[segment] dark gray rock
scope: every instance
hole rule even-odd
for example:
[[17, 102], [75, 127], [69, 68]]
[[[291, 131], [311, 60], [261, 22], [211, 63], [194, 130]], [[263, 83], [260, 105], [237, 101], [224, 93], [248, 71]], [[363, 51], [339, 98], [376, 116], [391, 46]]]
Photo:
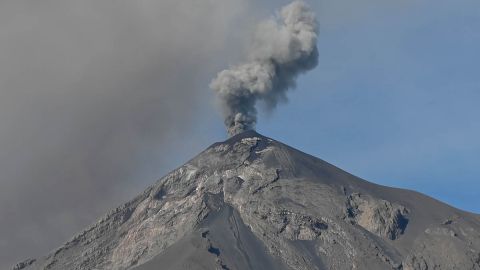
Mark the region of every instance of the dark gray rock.
[[376, 185], [353, 176], [323, 161], [253, 132], [249, 131], [233, 137], [224, 142], [214, 144], [189, 162], [167, 175], [131, 201], [112, 211], [95, 224], [46, 257], [18, 264], [15, 269], [132, 269], [141, 270], [164, 269], [378, 269], [480, 269], [480, 216], [456, 209], [419, 193]]

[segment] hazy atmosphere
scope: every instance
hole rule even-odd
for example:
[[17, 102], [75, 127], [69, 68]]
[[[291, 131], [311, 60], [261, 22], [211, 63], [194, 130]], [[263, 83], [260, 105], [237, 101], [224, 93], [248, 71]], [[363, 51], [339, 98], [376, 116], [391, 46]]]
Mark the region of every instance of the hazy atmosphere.
[[[209, 86], [220, 71], [242, 64], [250, 57], [257, 24], [290, 1], [199, 0], [173, 1], [58, 1], [8, 0], [0, 2], [0, 269], [7, 269], [17, 261], [47, 253], [96, 220], [110, 209], [129, 199], [169, 171], [182, 164], [209, 145], [226, 138], [222, 106]], [[417, 190], [465, 210], [480, 213], [480, 158], [480, 120], [480, 78], [478, 74], [480, 59], [480, 3], [475, 0], [445, 1], [384, 1], [322, 0], [307, 2], [316, 13], [318, 24], [318, 66], [309, 73], [300, 75], [294, 90], [286, 94], [288, 100], [272, 113], [267, 102], [259, 102], [257, 124], [258, 131], [327, 161], [361, 177], [377, 183]]]

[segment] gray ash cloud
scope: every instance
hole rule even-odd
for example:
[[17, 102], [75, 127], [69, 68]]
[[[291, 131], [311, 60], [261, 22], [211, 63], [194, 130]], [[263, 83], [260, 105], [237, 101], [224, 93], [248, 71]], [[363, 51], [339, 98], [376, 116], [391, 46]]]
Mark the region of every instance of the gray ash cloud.
[[232, 136], [244, 131], [254, 129], [257, 121], [257, 111], [256, 106], [258, 101], [264, 102], [269, 110], [274, 109], [280, 101], [287, 101], [286, 92], [296, 86], [296, 79], [299, 75], [312, 69], [317, 65], [318, 59], [317, 41], [318, 27], [314, 12], [302, 1], [295, 1], [281, 9], [277, 15], [259, 24], [254, 35], [247, 62], [221, 71], [211, 83], [210, 87], [215, 91], [219, 100], [228, 134]]
[[229, 26], [234, 23], [241, 29], [247, 28], [236, 18], [248, 16], [248, 3], [244, 0], [181, 1], [175, 0], [104, 1], [48, 0], [41, 3], [35, 0], [1, 0], [0, 8], [0, 269], [10, 269], [11, 265], [28, 257], [46, 253], [95, 220], [100, 215], [135, 194], [140, 189], [211, 141], [211, 134], [190, 135], [212, 121], [215, 113], [209, 106], [210, 100], [199, 87], [208, 83], [214, 72], [239, 51], [236, 39], [242, 36], [237, 31], [232, 39]]

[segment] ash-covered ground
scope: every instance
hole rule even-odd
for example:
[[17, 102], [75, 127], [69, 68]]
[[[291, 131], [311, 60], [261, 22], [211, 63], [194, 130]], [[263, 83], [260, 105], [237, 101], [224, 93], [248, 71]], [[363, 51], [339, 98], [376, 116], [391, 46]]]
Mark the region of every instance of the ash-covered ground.
[[142, 270], [165, 269], [400, 269], [408, 270], [445, 269], [480, 269], [480, 216], [459, 210], [417, 192], [380, 186], [358, 178], [326, 162], [252, 131], [247, 131], [210, 147], [193, 159], [161, 179], [134, 199], [109, 213], [97, 223], [73, 238], [63, 246], [43, 258], [26, 260], [13, 269], [129, 269]]

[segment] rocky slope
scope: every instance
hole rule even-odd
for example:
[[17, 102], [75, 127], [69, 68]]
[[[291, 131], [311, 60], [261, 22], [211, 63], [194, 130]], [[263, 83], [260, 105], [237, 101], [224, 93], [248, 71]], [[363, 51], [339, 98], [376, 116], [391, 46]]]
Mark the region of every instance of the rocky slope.
[[189, 162], [167, 175], [134, 199], [108, 214], [93, 226], [73, 238], [63, 246], [44, 258], [27, 260], [13, 269], [129, 269], [142, 270], [165, 269], [400, 269], [410, 270], [443, 269], [480, 269], [480, 217], [454, 208], [416, 192], [375, 185], [347, 173], [321, 160], [251, 131], [237, 135], [224, 142], [214, 144]]

